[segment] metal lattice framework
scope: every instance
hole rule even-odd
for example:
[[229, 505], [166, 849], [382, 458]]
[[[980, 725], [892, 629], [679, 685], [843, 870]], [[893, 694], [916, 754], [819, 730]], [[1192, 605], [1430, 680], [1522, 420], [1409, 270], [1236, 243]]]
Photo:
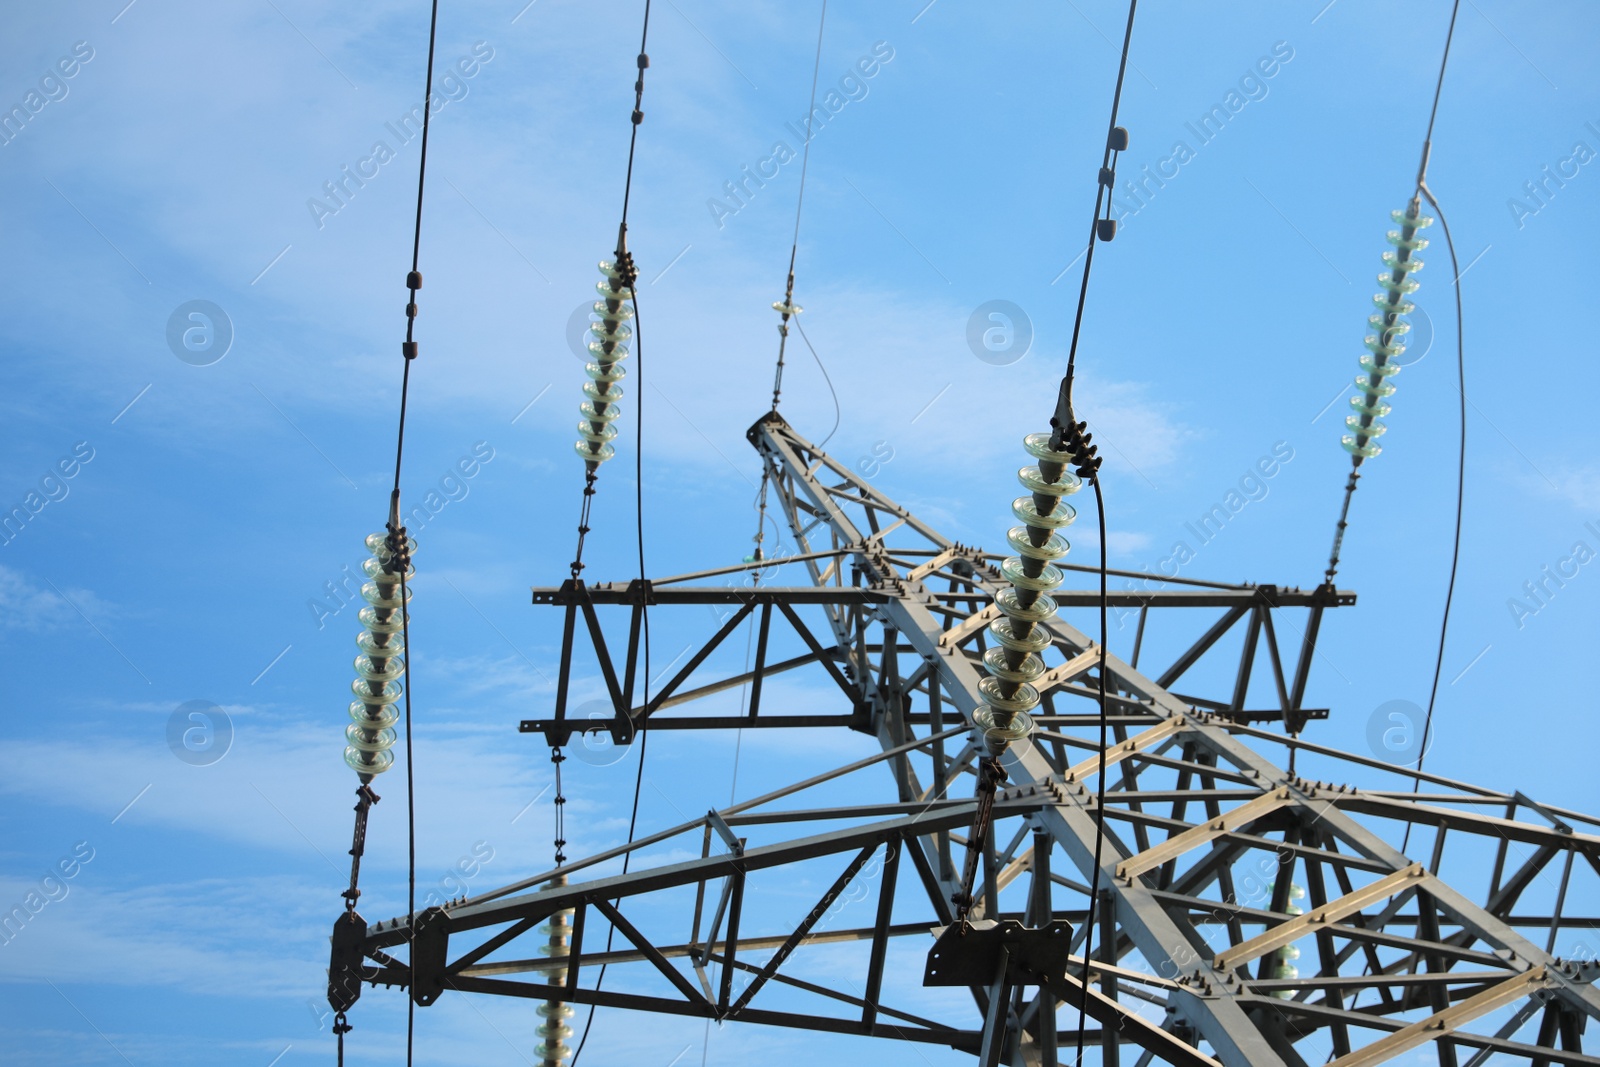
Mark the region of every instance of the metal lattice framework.
[[[1287, 1065], [1324, 1061], [1351, 1067], [1388, 1060], [1431, 1043], [1441, 1067], [1475, 1067], [1496, 1052], [1542, 1064], [1600, 1064], [1582, 1049], [1585, 1023], [1600, 1014], [1595, 964], [1552, 957], [1559, 931], [1600, 927], [1600, 821], [1302, 741], [1297, 731], [1327, 711], [1302, 707], [1323, 611], [1355, 602], [1347, 592], [1193, 582], [1111, 593], [1112, 608], [1138, 614], [1131, 660], [1109, 655], [1062, 617], [1048, 623], [1053, 645], [1035, 737], [1008, 749], [974, 915], [985, 940], [976, 963], [934, 953], [927, 983], [956, 986], [933, 1011], [908, 999], [893, 960], [922, 966], [932, 928], [950, 926], [975, 803], [966, 780], [983, 748], [972, 722], [1001, 557], [949, 541], [808, 442], [774, 412], [749, 429], [793, 534], [808, 585], [734, 586], [744, 567], [649, 582], [535, 589], [534, 600], [566, 611], [561, 676], [553, 717], [521, 724], [558, 745], [596, 723], [567, 717], [573, 659], [586, 635], [616, 715], [603, 724], [621, 744], [640, 730], [845, 728], [877, 738], [878, 753], [579, 862], [508, 887], [418, 914], [410, 962], [388, 954], [412, 939], [407, 916], [364, 928], [335, 944], [333, 985], [398, 984], [426, 1005], [447, 989], [941, 1044], [978, 1054], [984, 1063], [1058, 1064], [1083, 1003], [1103, 1062]], [[720, 610], [722, 624], [644, 704], [633, 701], [644, 604], [659, 627], [679, 607]], [[790, 671], [826, 679], [844, 695], [840, 712], [795, 711], [769, 694]], [[1159, 670], [1138, 666], [1147, 631], [1221, 613]], [[711, 678], [707, 662], [742, 625], [754, 630], [754, 659], [744, 671]], [[1092, 960], [1081, 959], [1098, 822], [1106, 831]], [[570, 950], [532, 959], [537, 924], [571, 911]], [[827, 790], [870, 774], [895, 787], [882, 801], [841, 803]], [[872, 882], [871, 922], [833, 929], [846, 893]], [[737, 715], [674, 711], [736, 691], [747, 694]], [[632, 608], [624, 646], [609, 643], [599, 608]], [[1112, 745], [1098, 750], [1097, 686], [1104, 677]], [[760, 902], [817, 889], [783, 922]], [[1059, 592], [1064, 615], [1099, 604], [1098, 592]], [[843, 947], [832, 969], [807, 968], [808, 957]], [[1272, 699], [1249, 705], [1251, 682], [1266, 676]], [[594, 876], [631, 849], [634, 871]], [[1348, 783], [1383, 776], [1398, 784], [1381, 792]], [[1295, 773], [1296, 764], [1345, 780], [1314, 781]], [[1292, 625], [1291, 663], [1277, 635]], [[593, 980], [602, 963], [613, 969], [603, 990]], [[1285, 751], [1288, 770], [1256, 750]], [[608, 926], [622, 943], [600, 951]], [[1298, 976], [1282, 963], [1300, 949]]]

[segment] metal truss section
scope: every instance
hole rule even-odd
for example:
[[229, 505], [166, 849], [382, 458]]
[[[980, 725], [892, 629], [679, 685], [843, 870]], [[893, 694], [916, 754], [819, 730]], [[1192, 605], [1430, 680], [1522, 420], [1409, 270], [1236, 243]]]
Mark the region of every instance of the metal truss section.
[[[534, 601], [565, 610], [562, 681], [552, 717], [521, 724], [558, 745], [597, 724], [568, 716], [568, 676], [591, 645], [615, 713], [600, 725], [621, 742], [643, 729], [844, 727], [877, 738], [877, 754], [562, 868], [567, 885], [548, 885], [556, 871], [416, 915], [415, 961], [394, 958], [413, 933], [411, 917], [380, 923], [336, 960], [334, 980], [407, 986], [420, 1004], [452, 989], [948, 1045], [991, 1063], [1070, 1063], [1080, 1004], [1102, 1062], [1362, 1067], [1431, 1048], [1441, 1067], [1477, 1067], [1495, 1053], [1541, 1064], [1600, 1064], [1582, 1045], [1588, 1019], [1600, 1016], [1595, 963], [1553, 956], [1561, 932], [1600, 927], [1600, 822], [1591, 817], [1323, 747], [1298, 736], [1323, 710], [1303, 707], [1322, 612], [1355, 602], [1351, 593], [1168, 580], [1114, 593], [1111, 604], [1136, 621], [1131, 657], [1110, 656], [1066, 619], [1099, 604], [1095, 592], [1061, 592], [1034, 737], [1008, 749], [973, 913], [997, 947], [958, 975], [942, 1001], [890, 1002], [891, 958], [927, 959], [934, 929], [950, 926], [975, 805], [967, 779], [983, 746], [972, 725], [994, 594], [1004, 586], [995, 555], [947, 540], [769, 414], [749, 429], [796, 542], [794, 555], [758, 565], [769, 575], [803, 567], [808, 582], [749, 586], [740, 567], [651, 582], [535, 589]], [[635, 703], [640, 613], [648, 603], [656, 620], [675, 612], [720, 612], [715, 630], [646, 702]], [[772, 699], [773, 679], [796, 672], [840, 691], [837, 712]], [[571, 955], [558, 963], [530, 956], [536, 924], [568, 908], [574, 913]], [[714, 652], [743, 626], [754, 630], [755, 660], [742, 672], [713, 672]], [[1097, 826], [1105, 833], [1092, 960], [1082, 959]], [[867, 776], [895, 789], [880, 802], [839, 804], [828, 790]], [[740, 690], [748, 694], [738, 714], [696, 713], [697, 702]], [[632, 619], [613, 647], [600, 614], [623, 608]], [[1100, 751], [1096, 697], [1104, 681], [1111, 745]], [[1066, 944], [1038, 952], [1015, 939], [1049, 930]], [[835, 928], [846, 896], [863, 904], [850, 924]], [[631, 849], [633, 871], [600, 875]], [[617, 969], [602, 991], [591, 981], [602, 963]], [[608, 927], [624, 944], [600, 951]]]

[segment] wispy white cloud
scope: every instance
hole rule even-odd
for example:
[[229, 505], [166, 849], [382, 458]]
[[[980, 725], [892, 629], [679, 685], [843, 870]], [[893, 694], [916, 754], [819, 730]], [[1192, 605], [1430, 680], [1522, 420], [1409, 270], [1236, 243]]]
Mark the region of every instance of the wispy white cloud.
[[[47, 906], [3, 948], [3, 980], [29, 982], [155, 984], [199, 991], [214, 990], [247, 973], [258, 991], [270, 996], [293, 997], [315, 988], [319, 959], [325, 952], [326, 930], [330, 925], [326, 886], [267, 873], [244, 879], [209, 878], [137, 886], [111, 885], [104, 855], [83, 867], [64, 898]], [[238, 922], [240, 908], [250, 901], [271, 901], [275, 930], [270, 942], [263, 943], [258, 930]], [[0, 880], [0, 901], [16, 899], [28, 884]], [[184, 935], [175, 937], [173, 927], [181, 913]]]
[[105, 621], [115, 616], [116, 608], [90, 590], [75, 587], [60, 589], [35, 579], [17, 569], [0, 565], [0, 629], [15, 629], [33, 632], [49, 632], [73, 625], [82, 625], [84, 614], [91, 619]]
[[[131, 744], [121, 737], [13, 740], [0, 753], [0, 790], [15, 797], [80, 813], [74, 821], [93, 842], [133, 828], [171, 830], [290, 857], [318, 877], [346, 878], [355, 776], [342, 764], [342, 722], [284, 724], [247, 713], [233, 713], [233, 747], [221, 761], [201, 768], [178, 761], [162, 743]], [[509, 726], [499, 736], [429, 724], [418, 726], [418, 813], [420, 869], [445, 868], [481, 836], [510, 856], [542, 836], [542, 820], [532, 817], [510, 822], [548, 783], [548, 767], [536, 742], [510, 750], [502, 739], [514, 729]], [[384, 800], [372, 815], [366, 868], [391, 868], [405, 859], [404, 782], [396, 772], [375, 783]], [[60, 767], [90, 765], [101, 769], [64, 789]], [[135, 796], [138, 801], [112, 823]]]
[[1523, 481], [1543, 495], [1553, 496], [1566, 501], [1588, 516], [1600, 513], [1600, 466], [1588, 465], [1561, 465], [1551, 472], [1554, 488], [1542, 479], [1530, 478]]

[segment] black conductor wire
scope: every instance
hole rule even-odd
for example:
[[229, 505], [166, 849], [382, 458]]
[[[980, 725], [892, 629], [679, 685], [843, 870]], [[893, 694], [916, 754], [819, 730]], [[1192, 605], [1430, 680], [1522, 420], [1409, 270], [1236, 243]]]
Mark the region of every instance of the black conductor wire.
[[[1437, 212], [1438, 205], [1426, 183], [1426, 173], [1431, 154], [1431, 138], [1436, 118], [1455, 25], [1459, 11], [1459, 0], [1455, 0], [1440, 63], [1413, 199], [1413, 205], [1424, 195]], [[1331, 591], [1340, 562], [1343, 539], [1347, 528], [1350, 506], [1360, 478], [1361, 457], [1352, 453], [1353, 463], [1347, 479], [1329, 561], [1325, 574], [1324, 588]], [[1459, 290], [1459, 274], [1456, 275], [1457, 293], [1458, 358], [1461, 353], [1460, 331], [1461, 321]], [[1444, 229], [1453, 264], [1456, 259], [1447, 224]], [[1465, 421], [1463, 392], [1462, 449], [1464, 454]], [[1463, 489], [1458, 481], [1458, 514]], [[1455, 538], [1458, 553], [1459, 545], [1459, 515]], [[1446, 623], [1450, 598], [1447, 594]], [[1430, 697], [1430, 718], [1433, 698]], [[1435, 673], [1434, 688], [1438, 687]], [[1440, 212], [1441, 224], [1445, 220]], [[1451, 587], [1453, 592], [1453, 566]]]
[[1075, 372], [1075, 362], [1097, 234], [1100, 227], [1102, 200], [1104, 200], [1108, 219], [1110, 212], [1110, 179], [1114, 177], [1114, 156], [1119, 149], [1113, 146], [1120, 143], [1117, 139], [1117, 118], [1138, 0], [1130, 0], [1128, 15], [1101, 168], [1078, 299], [1069, 349], [1067, 378], [1070, 382]]
[[[394, 481], [390, 499], [389, 536], [392, 550], [398, 551], [401, 593], [402, 642], [409, 660], [411, 653], [409, 630], [408, 589], [406, 575], [409, 565], [408, 535], [400, 522], [400, 483], [411, 364], [419, 352], [413, 332], [417, 313], [416, 294], [422, 284], [419, 263], [432, 93], [432, 84], [437, 28], [438, 0], [433, 0], [431, 6], [422, 131], [420, 145], [417, 195], [411, 267], [406, 280], [408, 292], [406, 338], [402, 348], [403, 368], [397, 437]], [[408, 677], [404, 689], [404, 730], [406, 762], [408, 858], [408, 942], [411, 960], [415, 959], [414, 943], [416, 928], [416, 815], [414, 788], [412, 678]], [[415, 999], [408, 997], [406, 1060], [408, 1067], [414, 1062]]]
[[1056, 413], [1052, 418], [1052, 448], [1060, 451], [1065, 444], [1073, 451], [1079, 475], [1087, 478], [1095, 493], [1099, 534], [1099, 602], [1100, 650], [1097, 688], [1099, 748], [1102, 762], [1096, 785], [1096, 830], [1083, 953], [1083, 969], [1076, 1028], [1075, 1066], [1083, 1063], [1091, 964], [1101, 888], [1107, 768], [1104, 761], [1108, 742], [1107, 665], [1108, 622], [1108, 565], [1107, 528], [1099, 459], [1089, 441], [1086, 423], [1078, 421], [1072, 404], [1077, 352], [1096, 242], [1114, 238], [1117, 223], [1111, 218], [1110, 197], [1118, 154], [1127, 146], [1127, 134], [1117, 124], [1138, 0], [1130, 0], [1088, 241], [1069, 350], [1068, 365], [1058, 395]]
[[[1430, 740], [1458, 571], [1463, 520], [1465, 473], [1467, 446], [1467, 407], [1464, 360], [1464, 316], [1459, 263], [1447, 218], [1427, 181], [1427, 167], [1431, 153], [1431, 140], [1459, 7], [1459, 0], [1455, 0], [1440, 65], [1417, 181], [1417, 190], [1428, 202], [1439, 217], [1452, 267], [1454, 304], [1456, 313], [1457, 389], [1459, 396], [1459, 423], [1456, 494], [1451, 563], [1437, 646], [1437, 652], [1416, 766], [1419, 777], [1413, 778], [1413, 794], [1420, 792], [1420, 776]], [[1408, 847], [1411, 825], [1408, 821], [1404, 832], [1401, 851]]]
[[[643, 642], [643, 706], [648, 706], [651, 671], [651, 646], [646, 575], [646, 561], [643, 510], [643, 456], [642, 413], [643, 404], [642, 331], [637, 298], [637, 272], [627, 245], [627, 217], [631, 199], [631, 187], [639, 127], [643, 122], [642, 99], [645, 71], [649, 65], [647, 46], [651, 2], [646, 0], [638, 55], [636, 60], [635, 103], [631, 118], [631, 130], [622, 211], [616, 251], [616, 267], [627, 278], [634, 314], [634, 349], [639, 385], [635, 402], [636, 450], [635, 473], [636, 523], [641, 623]], [[648, 736], [647, 719], [638, 730], [639, 759], [634, 786], [627, 841], [630, 846], [635, 838]], [[591, 1005], [580, 1040], [573, 1054], [571, 1067], [576, 1067], [591, 1031], [597, 1005]], [[610, 952], [616, 930], [614, 925], [607, 930], [606, 951]], [[607, 968], [603, 963], [597, 975], [595, 991], [600, 989]], [[631, 859], [630, 851], [624, 853], [622, 872], [627, 873]], [[586, 493], [592, 492], [593, 475], [587, 482]]]
[[[1467, 421], [1464, 366], [1464, 318], [1457, 257], [1445, 215], [1431, 191], [1424, 182], [1419, 187], [1440, 219], [1452, 265], [1454, 296], [1457, 324], [1457, 387], [1459, 395], [1459, 426], [1456, 497], [1451, 562], [1437, 645], [1437, 651], [1416, 765], [1419, 777], [1413, 778], [1413, 794], [1419, 792], [1421, 781], [1420, 775], [1429, 745], [1447, 638], [1448, 628], [1458, 572], [1463, 521], [1464, 489], [1467, 442]], [[1401, 851], [1406, 851], [1411, 825], [1408, 821], [1404, 834]]]
[[841, 418], [841, 409], [837, 391], [825, 366], [816, 352], [797, 317], [795, 326], [818, 366], [829, 389], [835, 411], [835, 418], [833, 426], [817, 447], [821, 450], [838, 430]]

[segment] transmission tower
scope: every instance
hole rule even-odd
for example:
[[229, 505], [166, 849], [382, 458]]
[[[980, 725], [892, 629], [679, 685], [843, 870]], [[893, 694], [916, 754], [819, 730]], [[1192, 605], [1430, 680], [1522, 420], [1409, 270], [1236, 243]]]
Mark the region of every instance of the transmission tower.
[[[546, 1063], [562, 1063], [574, 1004], [947, 1046], [991, 1064], [1072, 1064], [1079, 1033], [1105, 1064], [1361, 1065], [1432, 1054], [1442, 1067], [1477, 1067], [1496, 1053], [1542, 1064], [1600, 1064], [1581, 1044], [1586, 1022], [1600, 1014], [1596, 963], [1553, 956], [1559, 932], [1599, 926], [1600, 824], [1592, 817], [1313, 744], [1300, 731], [1329, 712], [1303, 706], [1323, 612], [1355, 604], [1352, 592], [1164, 579], [1108, 596], [1111, 609], [1137, 615], [1133, 653], [1125, 660], [1102, 649], [1064, 617], [1099, 607], [1100, 591], [1055, 590], [1034, 732], [998, 754], [1004, 777], [987, 797], [979, 769], [992, 751], [974, 717], [990, 701], [979, 690], [1006, 580], [999, 555], [950, 541], [813, 445], [773, 411], [748, 430], [795, 544], [792, 556], [664, 579], [534, 589], [532, 601], [564, 612], [562, 668], [552, 717], [520, 723], [555, 747], [598, 727], [625, 745], [641, 731], [844, 730], [877, 738], [879, 752], [498, 890], [374, 924], [343, 920], [335, 929], [329, 994], [342, 1011], [369, 985], [400, 986], [421, 1006], [448, 990], [542, 1001]], [[713, 610], [721, 624], [647, 700], [635, 700], [645, 608], [661, 627], [689, 633]], [[572, 714], [575, 663], [593, 658], [613, 712], [599, 723]], [[775, 687], [809, 674], [839, 691], [833, 709], [772, 697]], [[755, 639], [747, 670], [719, 674], [707, 664], [741, 627]], [[744, 577], [804, 567], [805, 585], [750, 584]], [[888, 1000], [920, 979], [946, 1007]], [[694, 712], [696, 702], [746, 694], [736, 714]], [[1112, 743], [1100, 750], [1098, 697], [1104, 685]], [[1093, 884], [1100, 887], [1090, 959], [1083, 958]], [[963, 853], [972, 849], [983, 872], [964, 886]], [[1097, 824], [1105, 828], [1098, 881], [1094, 869]], [[631, 851], [630, 871], [597, 875]], [[1151, 664], [1154, 645], [1182, 650]]]

